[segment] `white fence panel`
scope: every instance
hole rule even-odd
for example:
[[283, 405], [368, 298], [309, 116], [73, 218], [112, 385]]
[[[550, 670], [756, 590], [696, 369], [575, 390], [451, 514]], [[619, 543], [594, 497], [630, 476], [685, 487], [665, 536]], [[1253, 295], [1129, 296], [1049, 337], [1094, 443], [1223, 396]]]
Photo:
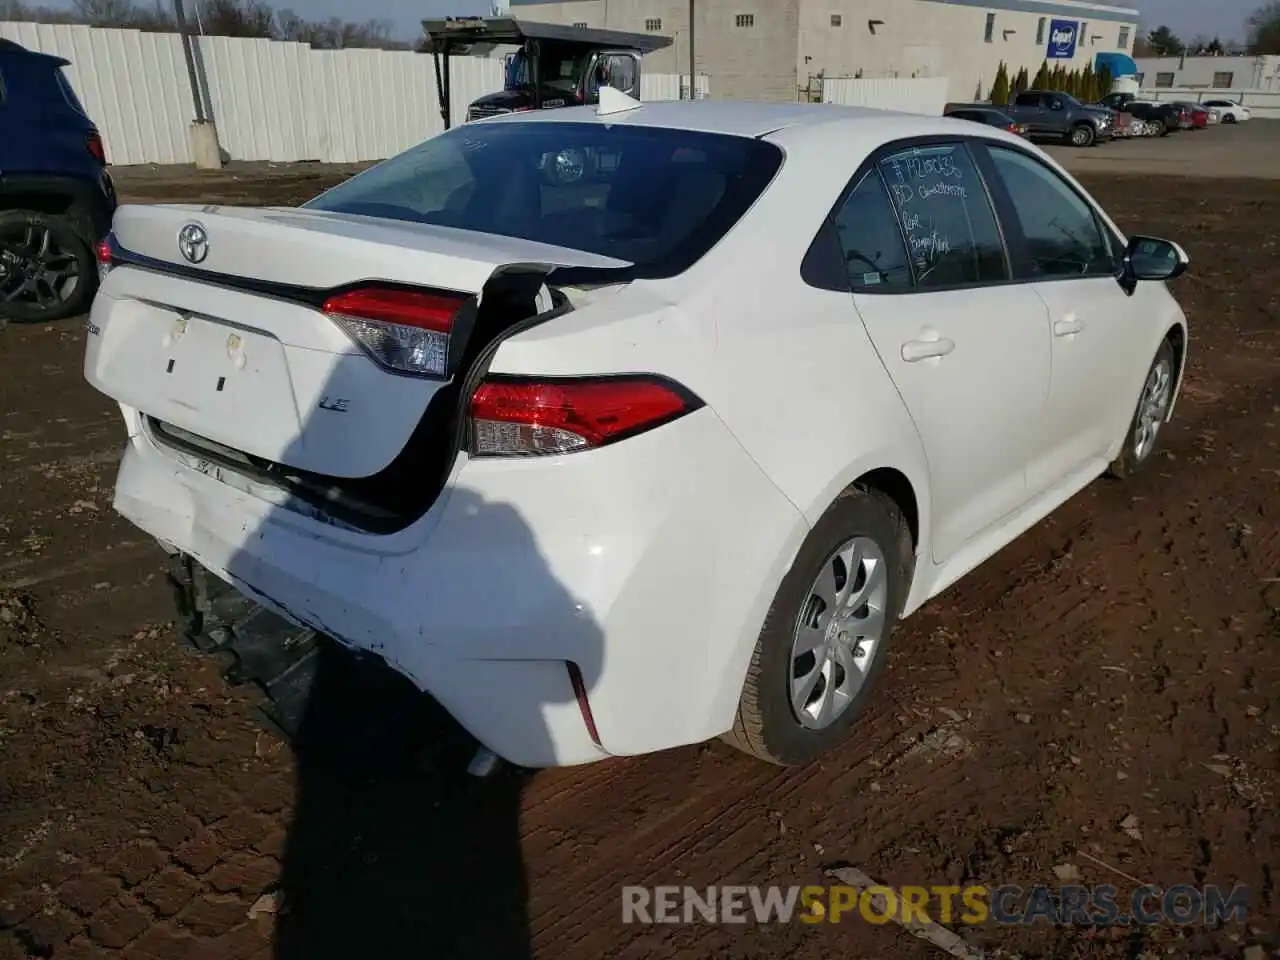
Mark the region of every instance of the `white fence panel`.
[[[641, 101], [657, 101], [680, 100], [688, 95], [688, 74], [656, 74], [645, 71], [641, 75]], [[710, 89], [709, 76], [700, 73], [697, 77], [697, 99], [708, 99]]]
[[824, 78], [822, 88], [824, 102], [938, 116], [942, 114], [947, 98], [949, 79], [945, 77], [922, 78]]
[[[216, 123], [221, 147], [228, 159], [281, 162], [303, 161], [356, 162], [383, 159], [443, 131], [433, 58], [407, 51], [359, 50], [316, 50], [305, 44], [248, 38], [199, 37], [196, 60], [205, 106]], [[194, 104], [179, 35], [79, 26], [0, 22], [0, 37], [70, 60], [69, 77], [102, 134], [110, 164], [191, 163], [187, 129], [194, 118]], [[504, 63], [500, 58], [456, 57], [450, 67], [452, 116], [460, 123], [470, 102], [503, 87]], [[648, 100], [680, 99], [682, 78], [676, 75], [643, 73], [642, 98]], [[709, 95], [708, 77], [698, 76], [699, 97]]]
[[1157, 88], [1141, 90], [1139, 96], [1148, 100], [1180, 100], [1198, 102], [1207, 100], [1228, 99], [1236, 101], [1249, 108], [1252, 117], [1260, 119], [1280, 119], [1280, 91], [1248, 89], [1219, 89], [1199, 87], [1197, 88]]

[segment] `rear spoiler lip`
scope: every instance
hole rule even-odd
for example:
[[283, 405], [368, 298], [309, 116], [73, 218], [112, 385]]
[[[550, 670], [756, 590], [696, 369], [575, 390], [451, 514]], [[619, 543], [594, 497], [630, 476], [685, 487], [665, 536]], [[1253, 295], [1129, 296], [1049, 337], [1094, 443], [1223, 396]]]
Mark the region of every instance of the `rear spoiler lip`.
[[[110, 250], [113, 265], [127, 266], [225, 288], [320, 309], [329, 297], [376, 283], [380, 286], [421, 291], [425, 286], [372, 277], [328, 287], [320, 288], [220, 273], [144, 255], [125, 249], [112, 234], [104, 241]], [[476, 295], [466, 290], [445, 290], [433, 285], [432, 289], [470, 299]]]

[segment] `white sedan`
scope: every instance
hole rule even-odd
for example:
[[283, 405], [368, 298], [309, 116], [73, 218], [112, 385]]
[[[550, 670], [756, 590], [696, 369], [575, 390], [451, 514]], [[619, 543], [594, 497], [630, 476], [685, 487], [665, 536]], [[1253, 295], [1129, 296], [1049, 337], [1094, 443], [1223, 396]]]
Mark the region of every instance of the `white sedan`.
[[894, 625], [1107, 471], [1123, 476], [1147, 463], [1174, 405], [1188, 349], [1184, 315], [1164, 284], [1189, 263], [1175, 243], [1123, 234], [1063, 168], [1023, 138], [963, 121], [830, 106], [700, 102], [637, 103], [607, 90], [603, 105], [519, 114], [460, 126], [354, 177], [298, 209], [125, 205], [99, 255], [105, 278], [90, 315], [86, 377], [120, 404], [129, 431], [114, 506], [144, 532], [290, 622], [380, 656], [436, 698], [492, 753], [525, 767], [577, 764], [717, 738], [777, 764], [801, 764], [846, 736], [885, 664]]
[[1221, 121], [1227, 124], [1248, 121], [1251, 117], [1251, 111], [1246, 107], [1232, 100], [1226, 99], [1215, 99], [1207, 101], [1202, 101], [1201, 105], [1215, 110], [1219, 113]]

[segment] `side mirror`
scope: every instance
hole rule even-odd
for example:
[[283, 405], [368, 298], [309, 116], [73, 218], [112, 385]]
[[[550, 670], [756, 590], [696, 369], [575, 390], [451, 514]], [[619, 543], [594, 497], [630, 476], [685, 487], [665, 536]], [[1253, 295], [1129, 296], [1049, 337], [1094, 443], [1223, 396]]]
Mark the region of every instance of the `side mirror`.
[[1135, 236], [1130, 239], [1124, 255], [1121, 283], [1128, 294], [1132, 295], [1138, 281], [1165, 281], [1174, 279], [1183, 274], [1189, 265], [1191, 259], [1179, 245], [1167, 240], [1145, 236]]

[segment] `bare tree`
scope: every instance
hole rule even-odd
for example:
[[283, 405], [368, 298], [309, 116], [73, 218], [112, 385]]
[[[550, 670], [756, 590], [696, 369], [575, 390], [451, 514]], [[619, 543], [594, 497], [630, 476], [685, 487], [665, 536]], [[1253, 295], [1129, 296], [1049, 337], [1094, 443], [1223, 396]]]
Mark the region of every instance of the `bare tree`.
[[200, 19], [204, 32], [210, 35], [229, 37], [274, 38], [274, 14], [270, 6], [260, 0], [200, 0]]
[[1255, 10], [1247, 20], [1248, 49], [1250, 54], [1257, 55], [1280, 54], [1280, 0], [1271, 0]]
[[389, 22], [381, 20], [371, 20], [360, 23], [346, 22], [334, 17], [324, 21], [308, 21], [291, 9], [285, 9], [276, 14], [277, 36], [281, 39], [307, 43], [319, 49], [370, 48], [393, 49], [409, 49], [409, 44], [392, 40]]
[[[336, 18], [318, 21], [308, 21], [289, 8], [277, 13], [263, 0], [196, 0], [203, 33], [214, 36], [281, 39], [307, 43], [319, 49], [370, 48], [410, 50], [410, 44], [393, 39], [390, 24], [384, 20], [349, 22]], [[169, 32], [177, 29], [173, 15], [161, 0], [141, 4], [135, 0], [72, 0], [71, 10], [61, 11], [42, 6], [29, 6], [21, 0], [0, 0], [0, 20], [52, 23], [75, 23], [104, 27], [137, 29], [155, 32]]]

